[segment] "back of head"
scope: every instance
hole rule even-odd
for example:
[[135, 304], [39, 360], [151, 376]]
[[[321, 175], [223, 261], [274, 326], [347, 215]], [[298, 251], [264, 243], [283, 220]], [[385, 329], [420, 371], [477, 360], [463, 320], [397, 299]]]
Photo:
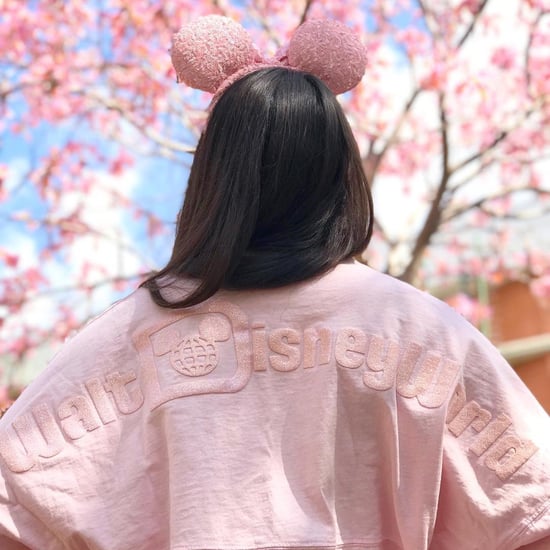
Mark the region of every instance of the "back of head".
[[[221, 288], [269, 288], [301, 281], [324, 272], [366, 248], [372, 232], [372, 201], [354, 137], [340, 106], [332, 92], [317, 78], [309, 74], [284, 68], [272, 67], [251, 73], [232, 84], [221, 96], [215, 105], [197, 147], [183, 207], [180, 214], [172, 256], [166, 267], [145, 283], [158, 304], [167, 307], [184, 307], [203, 301]], [[200, 285], [185, 301], [167, 303], [158, 291], [159, 279], [167, 275], [197, 278]]]

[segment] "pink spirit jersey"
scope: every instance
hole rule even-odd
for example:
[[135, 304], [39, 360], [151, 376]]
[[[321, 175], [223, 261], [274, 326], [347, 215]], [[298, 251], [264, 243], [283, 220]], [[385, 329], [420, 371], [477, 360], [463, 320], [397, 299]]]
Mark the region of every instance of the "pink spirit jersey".
[[[549, 419], [524, 385], [489, 342], [449, 307], [418, 290], [356, 263], [347, 263], [316, 279], [274, 290], [222, 291], [198, 306], [181, 310], [160, 309], [145, 290], [140, 289], [92, 322], [68, 343], [0, 421], [0, 549], [67, 550], [341, 549], [358, 550], [508, 550], [523, 547], [550, 548], [550, 507]], [[167, 297], [182, 296], [175, 283]]]

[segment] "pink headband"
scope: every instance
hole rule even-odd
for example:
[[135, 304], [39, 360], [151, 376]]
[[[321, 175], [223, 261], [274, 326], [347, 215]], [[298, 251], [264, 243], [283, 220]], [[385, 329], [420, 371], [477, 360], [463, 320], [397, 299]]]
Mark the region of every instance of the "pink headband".
[[179, 82], [183, 82], [191, 87], [213, 93], [214, 101], [233, 83], [247, 74], [265, 67], [284, 67], [309, 73], [321, 79], [334, 94], [344, 93], [357, 85], [366, 70], [366, 50], [352, 30], [337, 21], [329, 20], [309, 20], [297, 28], [287, 48], [277, 54], [275, 58], [264, 58], [253, 44], [250, 36], [242, 26], [229, 18], [217, 15], [202, 16], [183, 27], [174, 35], [171, 57]]

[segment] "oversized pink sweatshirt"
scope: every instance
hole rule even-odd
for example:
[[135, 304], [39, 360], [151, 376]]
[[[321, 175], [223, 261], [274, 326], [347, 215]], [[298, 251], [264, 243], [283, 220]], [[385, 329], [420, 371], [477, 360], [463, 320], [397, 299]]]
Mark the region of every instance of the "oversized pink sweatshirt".
[[[274, 290], [222, 291], [203, 304], [185, 310], [167, 310], [154, 305], [147, 291], [141, 288], [97, 318], [68, 343], [0, 421], [0, 549], [67, 550], [341, 549], [358, 550], [509, 550], [536, 542], [536, 548], [550, 548], [550, 423], [547, 415], [492, 345], [453, 310], [428, 295], [359, 264], [348, 263], [314, 280]], [[168, 295], [175, 299], [182, 291], [174, 287]]]

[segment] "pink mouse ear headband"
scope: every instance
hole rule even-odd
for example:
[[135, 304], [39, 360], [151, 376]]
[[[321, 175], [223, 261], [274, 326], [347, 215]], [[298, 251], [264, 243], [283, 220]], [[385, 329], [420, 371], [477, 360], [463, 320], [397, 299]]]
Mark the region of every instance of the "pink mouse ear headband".
[[215, 94], [213, 102], [235, 81], [256, 70], [267, 67], [284, 67], [309, 73], [321, 79], [335, 95], [344, 93], [357, 85], [366, 70], [366, 50], [355, 33], [343, 24], [333, 20], [309, 20], [297, 28], [287, 48], [278, 52], [275, 58], [264, 58], [255, 47], [250, 36], [242, 26], [229, 18], [217, 15], [207, 15], [199, 18], [181, 28], [174, 36], [171, 57], [179, 82], [183, 82], [191, 87]]

